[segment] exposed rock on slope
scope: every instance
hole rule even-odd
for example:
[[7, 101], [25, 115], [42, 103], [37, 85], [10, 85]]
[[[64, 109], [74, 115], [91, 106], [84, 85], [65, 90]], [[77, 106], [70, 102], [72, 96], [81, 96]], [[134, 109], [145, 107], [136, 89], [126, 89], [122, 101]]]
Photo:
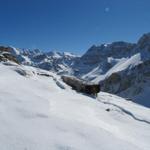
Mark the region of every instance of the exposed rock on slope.
[[19, 64], [19, 62], [15, 56], [13, 54], [12, 56], [13, 49], [10, 47], [8, 47], [0, 46], [0, 61], [5, 61], [3, 62], [10, 61], [14, 62], [18, 64]]
[[97, 84], [88, 83], [78, 79], [79, 78], [77, 78], [70, 76], [62, 76], [61, 78], [63, 81], [64, 82], [70, 86], [72, 87], [72, 89], [76, 90], [78, 92], [90, 95], [95, 96], [100, 92], [100, 86], [99, 84], [95, 85]]

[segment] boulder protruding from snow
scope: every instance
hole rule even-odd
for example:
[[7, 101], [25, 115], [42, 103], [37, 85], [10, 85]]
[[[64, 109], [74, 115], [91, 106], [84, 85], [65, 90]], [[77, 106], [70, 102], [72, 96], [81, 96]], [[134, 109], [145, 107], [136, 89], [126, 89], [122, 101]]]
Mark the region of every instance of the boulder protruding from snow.
[[63, 76], [61, 77], [64, 82], [70, 86], [75, 90], [78, 92], [79, 92], [91, 95], [97, 95], [98, 92], [99, 94], [100, 90], [100, 85], [98, 84], [87, 83], [84, 81], [74, 77], [68, 76]]

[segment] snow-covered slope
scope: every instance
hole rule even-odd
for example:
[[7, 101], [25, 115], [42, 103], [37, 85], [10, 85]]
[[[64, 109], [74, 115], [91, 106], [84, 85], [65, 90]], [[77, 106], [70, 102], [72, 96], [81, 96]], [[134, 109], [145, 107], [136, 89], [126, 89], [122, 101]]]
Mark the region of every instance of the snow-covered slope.
[[138, 53], [134, 55], [130, 58], [123, 58], [119, 60], [116, 64], [117, 65], [115, 65], [106, 72], [106, 74], [97, 76], [93, 81], [94, 82], [98, 82], [110, 76], [114, 73], [120, 72], [125, 70], [133, 68], [139, 64], [142, 63], [141, 56], [141, 55], [142, 54]]
[[150, 145], [149, 141], [150, 137], [150, 109], [141, 106], [114, 95], [108, 94], [103, 92], [99, 93], [97, 100], [73, 91], [60, 80], [60, 77], [53, 73], [31, 67], [21, 66], [9, 62], [4, 64], [0, 63], [0, 139], [0, 149], [5, 150], [113, 150], [111, 149], [120, 150], [150, 150]]

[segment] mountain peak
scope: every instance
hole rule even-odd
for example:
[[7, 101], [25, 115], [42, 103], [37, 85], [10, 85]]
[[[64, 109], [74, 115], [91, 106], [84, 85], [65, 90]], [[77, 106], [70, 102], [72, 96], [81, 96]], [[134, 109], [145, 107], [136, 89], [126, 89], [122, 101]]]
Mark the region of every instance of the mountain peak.
[[150, 33], [146, 33], [148, 34], [145, 34], [139, 39], [138, 44], [141, 49], [145, 49], [145, 48], [149, 47], [149, 51], [150, 49]]

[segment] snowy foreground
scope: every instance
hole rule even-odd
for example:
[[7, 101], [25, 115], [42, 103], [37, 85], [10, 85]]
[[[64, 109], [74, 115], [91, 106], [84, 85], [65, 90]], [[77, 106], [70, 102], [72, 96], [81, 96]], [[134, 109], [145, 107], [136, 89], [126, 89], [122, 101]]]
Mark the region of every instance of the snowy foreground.
[[0, 149], [3, 150], [150, 150], [150, 109], [144, 107], [123, 99], [117, 96], [101, 92], [99, 94], [97, 100], [84, 95], [79, 94], [72, 90], [60, 80], [60, 78], [53, 73], [51, 73], [31, 67], [12, 65], [6, 65], [0, 64]]

